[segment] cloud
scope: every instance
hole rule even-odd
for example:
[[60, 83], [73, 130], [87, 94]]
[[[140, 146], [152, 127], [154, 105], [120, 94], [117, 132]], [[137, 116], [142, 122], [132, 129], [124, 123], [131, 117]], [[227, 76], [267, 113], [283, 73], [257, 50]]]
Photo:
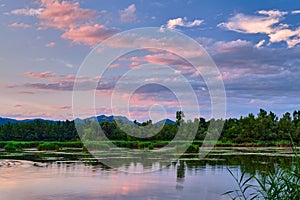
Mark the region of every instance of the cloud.
[[146, 55], [143, 57], [131, 57], [130, 60], [135, 63], [139, 63], [143, 62], [159, 64], [165, 65], [180, 66], [189, 66], [189, 63], [181, 58], [172, 54], [168, 53], [158, 53], [156, 54], [150, 54]]
[[48, 72], [36, 73], [32, 72], [28, 72], [24, 73], [24, 75], [31, 78], [40, 79], [48, 78], [57, 76], [57, 74], [52, 72], [46, 71]]
[[51, 42], [49, 43], [48, 43], [44, 46], [47, 47], [54, 47], [56, 45], [55, 42]]
[[260, 10], [259, 12], [258, 10], [258, 13], [263, 15], [267, 15], [271, 17], [282, 17], [287, 14], [289, 13], [287, 12], [285, 12], [277, 10], [267, 10], [269, 11], [264, 10]]
[[289, 48], [295, 47], [300, 41], [300, 27], [295, 28], [294, 30], [290, 29], [288, 24], [284, 24], [280, 23], [283, 19], [287, 12], [282, 12], [278, 10], [272, 10], [268, 11], [262, 10], [257, 12], [261, 16], [246, 15], [239, 13], [234, 16], [235, 17], [230, 18], [228, 22], [219, 24], [218, 26], [233, 31], [241, 33], [250, 34], [264, 34], [268, 35], [270, 43], [285, 42]]
[[125, 9], [120, 11], [120, 20], [123, 22], [128, 22], [135, 21], [137, 17], [136, 16], [135, 11], [136, 13], [136, 9], [135, 4], [132, 4], [126, 8]]
[[258, 43], [254, 46], [258, 48], [262, 46], [263, 46], [263, 45], [265, 42], [265, 40], [262, 40], [258, 42]]
[[234, 41], [225, 42], [224, 40], [220, 42], [216, 42], [207, 49], [211, 54], [213, 59], [221, 72], [222, 76], [229, 98], [234, 97], [249, 98], [249, 96], [263, 97], [266, 96], [280, 97], [285, 95], [290, 96], [294, 96], [300, 92], [299, 87], [294, 84], [300, 75], [300, 71], [298, 67], [300, 64], [299, 54], [300, 52], [300, 48], [268, 48], [264, 47], [258, 48], [250, 42]]
[[14, 28], [24, 28], [24, 29], [32, 27], [28, 24], [22, 23], [18, 23], [16, 22], [11, 24], [10, 24], [7, 26]]
[[38, 18], [42, 20], [41, 23], [42, 25], [47, 26], [54, 27], [60, 29], [70, 27], [68, 28], [73, 28], [77, 25], [83, 22], [95, 19], [98, 15], [98, 13], [97, 12], [93, 10], [80, 8], [78, 2], [61, 1], [55, 0], [41, 0], [40, 3], [43, 8], [43, 10], [38, 16]]
[[222, 27], [223, 27], [229, 30], [230, 30], [242, 33], [254, 33], [252, 34], [261, 33], [269, 34], [274, 31], [273, 30], [272, 26], [276, 24], [280, 21], [279, 17], [261, 16], [250, 16], [240, 13], [229, 19], [229, 22], [226, 23], [222, 23], [217, 26]]
[[15, 108], [20, 108], [24, 106], [20, 104], [19, 104], [14, 105]]
[[21, 91], [17, 93], [21, 94], [32, 95], [34, 94], [34, 92], [26, 91]]
[[77, 84], [77, 89], [84, 91], [91, 90], [109, 90], [113, 88], [114, 88], [115, 81], [116, 77], [112, 77], [111, 79], [107, 80], [102, 79], [100, 83], [99, 81], [99, 77], [86, 77], [80, 76], [76, 77], [75, 75], [62, 75], [60, 76], [55, 73], [51, 72], [33, 73], [35, 72], [27, 72], [22, 75], [24, 76], [35, 79], [43, 79], [43, 83], [34, 83], [28, 82], [20, 84], [10, 85], [9, 84], [5, 85], [5, 88], [11, 89], [18, 88], [27, 88], [36, 90], [40, 90], [63, 91], [73, 91], [73, 87], [76, 78]]
[[218, 54], [237, 53], [240, 51], [240, 48], [249, 47], [253, 46], [252, 45], [252, 43], [248, 41], [239, 39], [238, 40], [230, 41], [219, 41], [214, 43], [213, 46], [210, 46], [210, 51], [214, 56], [214, 54]]
[[[105, 43], [106, 46], [113, 47], [137, 48], [146, 49], [151, 49], [152, 52], [156, 52], [160, 49], [164, 49], [164, 51], [170, 52], [176, 54], [180, 54], [181, 57], [188, 58], [196, 58], [202, 56], [203, 56], [204, 51], [199, 51], [199, 46], [197, 45], [190, 45], [186, 43], [186, 38], [184, 37], [155, 38], [138, 34], [130, 33], [125, 33], [120, 37], [118, 37]], [[100, 50], [99, 48], [100, 52], [101, 54], [101, 48]]]
[[11, 11], [10, 13], [16, 15], [34, 16], [39, 15], [44, 11], [44, 8], [36, 8], [38, 9], [30, 8], [25, 8], [21, 9], [16, 9]]
[[277, 42], [285, 41], [290, 49], [299, 43], [300, 43], [300, 28], [299, 26], [296, 30], [284, 29], [279, 29], [275, 31], [271, 34], [269, 34], [270, 42], [274, 43]]
[[86, 24], [76, 28], [71, 28], [67, 30], [63, 33], [61, 37], [65, 39], [71, 40], [73, 43], [78, 44], [83, 44], [93, 46], [105, 39], [111, 36], [117, 32], [117, 30], [113, 28], [109, 29], [102, 25], [97, 24], [91, 25]]
[[295, 10], [290, 13], [294, 14], [300, 14], [300, 10]]
[[66, 63], [65, 66], [69, 68], [74, 68], [74, 65], [70, 63]]
[[34, 89], [44, 90], [48, 90], [63, 91], [72, 91], [73, 87], [73, 83], [69, 82], [62, 82], [60, 83], [30, 83], [26, 83], [22, 85], [22, 87]]
[[53, 106], [53, 109], [58, 110], [69, 110], [73, 107], [71, 106]]
[[[59, 29], [63, 31], [61, 38], [65, 39], [70, 40], [75, 44], [80, 44], [92, 46], [105, 39], [118, 31], [114, 28], [108, 28], [95, 22], [98, 16], [107, 12], [105, 11], [97, 11], [80, 7], [79, 2], [62, 1], [54, 0], [40, 0], [41, 12], [36, 16], [40, 20], [39, 24], [43, 26], [38, 28], [41, 30], [48, 27], [53, 27]], [[55, 44], [50, 43], [45, 46], [51, 47]]]
[[170, 29], [175, 29], [177, 26], [182, 27], [191, 27], [198, 26], [203, 23], [203, 20], [196, 19], [196, 20], [189, 22], [188, 22], [186, 17], [182, 18], [180, 18], [172, 19], [168, 20], [166, 27]]

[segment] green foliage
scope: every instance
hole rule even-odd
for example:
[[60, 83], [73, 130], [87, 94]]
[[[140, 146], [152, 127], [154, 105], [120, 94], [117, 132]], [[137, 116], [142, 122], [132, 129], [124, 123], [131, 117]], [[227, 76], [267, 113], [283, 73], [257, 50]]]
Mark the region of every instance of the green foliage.
[[199, 146], [197, 145], [190, 145], [186, 151], [186, 153], [199, 153]]
[[231, 199], [248, 200], [248, 199], [250, 200], [257, 199], [259, 196], [259, 194], [254, 192], [252, 192], [249, 194], [247, 194], [249, 189], [252, 189], [256, 187], [250, 183], [253, 178], [253, 176], [248, 177], [244, 176], [246, 175], [246, 172], [242, 172], [241, 176], [239, 177], [234, 175], [232, 171], [229, 168], [228, 170], [229, 172], [234, 179], [238, 187], [238, 189], [225, 192], [223, 195], [227, 195], [230, 196]]
[[139, 150], [140, 149], [147, 148], [151, 145], [153, 146], [151, 142], [139, 142], [138, 145]]
[[181, 145], [177, 145], [174, 147], [176, 152], [181, 152], [185, 151], [187, 153], [199, 153], [199, 146], [197, 145], [193, 145], [183, 144]]
[[61, 148], [65, 147], [66, 148], [82, 148], [83, 146], [82, 142], [78, 141], [73, 142], [73, 141], [71, 142], [55, 142], [55, 144], [56, 144]]
[[93, 141], [88, 141], [84, 143], [83, 150], [84, 152], [91, 151], [106, 151], [110, 149], [109, 145], [105, 143], [101, 142]]
[[31, 122], [17, 123], [12, 124], [10, 123], [0, 126], [0, 141], [66, 141], [79, 138], [76, 130], [74, 121], [68, 121], [68, 120], [61, 122], [45, 122], [40, 120], [36, 120]]
[[123, 148], [137, 148], [137, 142], [133, 141], [112, 141], [112, 143], [118, 147]]
[[[149, 120], [143, 124], [133, 123], [118, 121], [104, 121], [100, 123], [100, 130], [98, 122], [86, 120], [82, 123], [75, 125], [75, 121], [69, 121], [47, 122], [36, 120], [32, 122], [22, 123], [10, 123], [0, 126], [0, 142], [0, 148], [2, 148], [10, 141], [22, 141], [19, 148], [30, 148], [37, 147], [41, 140], [49, 142], [54, 141], [64, 142], [71, 141], [77, 141], [64, 144], [58, 143], [59, 147], [76, 147], [81, 149], [82, 145], [77, 139], [82, 138], [86, 141], [103, 141], [103, 136], [112, 141], [120, 141], [115, 143], [118, 147], [131, 148], [138, 148], [138, 142], [152, 142], [153, 146], [159, 148], [165, 146], [177, 136], [183, 140], [196, 129], [195, 141], [211, 138], [212, 139], [219, 135], [219, 131], [213, 130], [207, 131], [212, 120], [224, 122], [224, 126], [219, 139], [222, 141], [230, 141], [238, 145], [253, 146], [291, 146], [285, 141], [289, 140], [289, 135], [298, 144], [300, 144], [300, 110], [292, 112], [294, 114], [286, 113], [279, 119], [274, 113], [260, 109], [259, 113], [255, 115], [251, 113], [247, 116], [236, 119], [217, 120], [213, 119], [207, 121], [203, 118], [196, 119], [193, 121], [189, 120], [185, 121], [183, 112], [179, 110], [176, 114], [177, 124], [154, 124]], [[152, 136], [144, 139], [146, 133]], [[201, 145], [201, 142], [194, 142], [195, 145]], [[37, 143], [24, 143], [27, 141], [35, 142]], [[167, 141], [165, 142], [155, 142], [157, 141]]]
[[154, 141], [156, 142], [152, 142], [153, 147], [160, 148], [167, 146], [170, 142], [171, 141]]
[[177, 111], [176, 114], [176, 124], [179, 125], [184, 121], [183, 119], [185, 116], [183, 111]]
[[46, 143], [42, 143], [38, 145], [37, 149], [40, 151], [49, 151], [47, 150], [52, 151], [57, 151], [59, 150], [59, 146], [57, 144], [48, 142], [44, 142]]
[[151, 150], [155, 148], [154, 147], [152, 143], [147, 147]]
[[18, 149], [17, 148], [14, 143], [11, 142], [11, 143], [6, 144], [4, 147], [5, 151], [10, 152], [14, 152]]
[[[246, 173], [244, 170], [240, 178], [235, 177], [229, 169], [229, 171], [238, 185], [238, 190], [234, 190], [224, 193], [224, 195], [229, 195], [233, 199], [240, 199], [244, 200], [251, 199], [263, 199], [272, 200], [276, 199], [289, 200], [296, 200], [300, 199], [300, 158], [297, 153], [297, 149], [294, 147], [294, 152], [295, 156], [292, 166], [284, 168], [278, 166], [275, 170], [275, 173], [267, 173], [265, 176], [259, 177], [253, 175], [246, 179], [244, 179]], [[255, 180], [259, 186], [249, 183], [253, 180]], [[256, 192], [249, 193], [250, 188], [251, 190]]]

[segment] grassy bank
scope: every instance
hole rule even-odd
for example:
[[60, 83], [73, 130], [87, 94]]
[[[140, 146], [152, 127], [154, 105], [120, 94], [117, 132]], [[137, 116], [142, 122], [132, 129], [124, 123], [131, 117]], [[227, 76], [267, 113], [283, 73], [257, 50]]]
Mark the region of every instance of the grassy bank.
[[[84, 150], [89, 149], [94, 149], [105, 150], [116, 147], [124, 148], [137, 149], [152, 149], [161, 148], [166, 146], [170, 144], [173, 146], [179, 146], [186, 145], [187, 141], [129, 141], [109, 141], [111, 142], [103, 141], [98, 142], [94, 141], [87, 142], [84, 144], [80, 141], [73, 141], [59, 142], [53, 141], [47, 142], [43, 141], [35, 142], [37, 141], [32, 142], [24, 141], [23, 142], [17, 141], [0, 141], [0, 148], [2, 148], [9, 152], [17, 151], [21, 151], [22, 149], [35, 148], [39, 150], [59, 150], [63, 148], [83, 148]], [[265, 141], [245, 142], [223, 141], [217, 141], [216, 145], [214, 141], [207, 141], [195, 140], [192, 144], [194, 148], [193, 149], [197, 146], [203, 146], [201, 145], [209, 146], [213, 145], [217, 147], [291, 147], [292, 145], [290, 141], [280, 140], [282, 141]]]

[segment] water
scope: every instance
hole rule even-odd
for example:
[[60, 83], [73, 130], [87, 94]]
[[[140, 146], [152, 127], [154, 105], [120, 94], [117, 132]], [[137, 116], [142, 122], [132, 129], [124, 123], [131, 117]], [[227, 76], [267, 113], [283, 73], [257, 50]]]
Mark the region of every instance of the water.
[[39, 199], [62, 199], [66, 200], [87, 199], [126, 199], [145, 199], [149, 200], [166, 199], [229, 199], [221, 194], [235, 187], [231, 177], [225, 166], [213, 166], [207, 165], [204, 167], [188, 168], [180, 169], [179, 163], [159, 171], [149, 173], [133, 174], [104, 169], [99, 166], [90, 166], [79, 163], [52, 163], [46, 167], [22, 166], [6, 167], [1, 169], [0, 182], [0, 196], [1, 200], [28, 199], [34, 200]]
[[[285, 163], [289, 162], [287, 157], [279, 157], [260, 155], [235, 155], [221, 156], [215, 155], [213, 160], [199, 160], [192, 158], [186, 158], [180, 161], [174, 162], [169, 166], [158, 171], [135, 174], [122, 172], [115, 169], [108, 168], [99, 163], [93, 164], [77, 160], [69, 161], [58, 161], [46, 162], [47, 166], [34, 166], [33, 162], [27, 161], [22, 161], [0, 167], [0, 200], [38, 200], [42, 199], [69, 200], [77, 200], [81, 199], [92, 200], [106, 199], [127, 200], [138, 200], [142, 199], [151, 200], [165, 199], [180, 200], [204, 200], [231, 199], [227, 196], [223, 196], [222, 193], [238, 188], [228, 170], [229, 169], [235, 174], [239, 176], [242, 171], [246, 171], [247, 175], [261, 173], [273, 170], [276, 163]], [[127, 167], [135, 168], [139, 167], [139, 163], [129, 163]]]

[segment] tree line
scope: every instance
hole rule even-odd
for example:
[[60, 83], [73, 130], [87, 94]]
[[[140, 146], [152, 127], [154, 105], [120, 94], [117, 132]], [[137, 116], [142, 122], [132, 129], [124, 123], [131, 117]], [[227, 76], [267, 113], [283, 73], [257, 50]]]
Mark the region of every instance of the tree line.
[[[168, 141], [173, 139], [181, 128], [183, 134], [190, 134], [191, 130], [196, 127], [196, 140], [203, 140], [205, 137], [217, 133], [209, 132], [208, 128], [212, 121], [220, 121], [224, 123], [223, 129], [220, 135], [220, 140], [227, 141], [232, 141], [238, 143], [246, 142], [265, 141], [292, 140], [296, 143], [300, 143], [300, 110], [294, 111], [292, 114], [288, 112], [281, 117], [276, 116], [273, 112], [268, 112], [260, 108], [259, 114], [255, 115], [251, 113], [249, 115], [240, 117], [239, 119], [235, 118], [223, 119], [212, 119], [207, 121], [203, 118], [198, 118], [193, 121], [189, 120], [184, 121], [184, 115], [182, 111], [176, 113], [176, 124], [152, 124], [151, 120], [144, 123], [132, 123], [121, 121], [103, 121], [100, 123], [101, 129], [110, 140], [115, 140], [132, 141], [139, 140], [143, 141], [160, 140]], [[77, 140], [81, 138], [88, 140], [103, 139], [98, 135], [99, 131], [98, 122], [86, 120], [77, 124], [73, 121], [44, 122], [37, 119], [36, 121], [23, 123], [10, 123], [0, 126], [0, 141], [68, 141]]]

